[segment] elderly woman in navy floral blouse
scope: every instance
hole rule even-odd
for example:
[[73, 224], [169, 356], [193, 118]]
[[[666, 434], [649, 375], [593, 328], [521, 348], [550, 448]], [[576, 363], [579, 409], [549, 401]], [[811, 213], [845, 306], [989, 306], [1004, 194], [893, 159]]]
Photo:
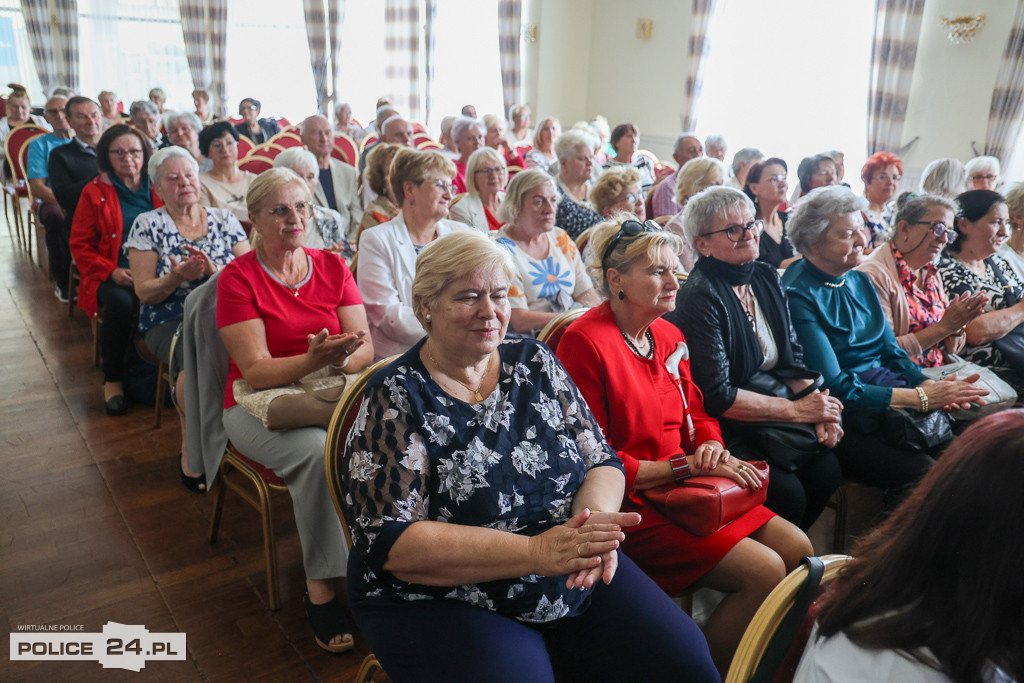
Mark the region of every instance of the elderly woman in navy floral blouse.
[[638, 513], [618, 513], [624, 490], [623, 467], [566, 371], [545, 346], [528, 339], [503, 340], [510, 313], [508, 290], [515, 268], [508, 253], [481, 234], [460, 233], [439, 238], [421, 253], [413, 286], [413, 304], [428, 336], [371, 380], [347, 443], [345, 481], [354, 542], [348, 570], [349, 605], [363, 634], [393, 681], [470, 680], [554, 681], [555, 676], [583, 680], [718, 680], [705, 640], [693, 622], [617, 549], [626, 532], [640, 521]]

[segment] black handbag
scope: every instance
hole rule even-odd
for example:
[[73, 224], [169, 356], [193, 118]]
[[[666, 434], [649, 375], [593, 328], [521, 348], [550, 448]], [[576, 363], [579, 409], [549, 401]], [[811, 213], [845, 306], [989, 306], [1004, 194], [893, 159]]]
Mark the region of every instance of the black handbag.
[[[1016, 371], [1024, 373], [1024, 322], [1008, 332], [1001, 338], [991, 342], [1003, 357], [1006, 364]], [[1020, 299], [1020, 294], [1007, 280], [996, 263], [990, 257], [987, 262], [1004, 291], [1004, 298], [1010, 306], [1015, 305]]]
[[930, 452], [935, 448], [952, 440], [953, 434], [949, 417], [941, 409], [924, 413], [891, 407], [885, 409], [880, 418], [879, 427], [881, 434], [890, 444], [904, 449], [922, 452]]

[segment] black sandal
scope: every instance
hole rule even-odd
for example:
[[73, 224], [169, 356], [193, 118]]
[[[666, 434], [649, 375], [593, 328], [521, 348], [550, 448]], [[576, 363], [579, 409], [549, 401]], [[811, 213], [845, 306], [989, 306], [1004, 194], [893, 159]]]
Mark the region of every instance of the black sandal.
[[188, 490], [194, 493], [205, 493], [207, 489], [205, 473], [195, 477], [190, 476], [185, 473], [180, 464], [181, 453], [178, 454], [179, 470], [182, 485]]
[[[344, 653], [354, 648], [354, 639], [351, 633], [351, 626], [340, 604], [335, 600], [322, 604], [312, 604], [308, 592], [304, 596], [305, 611], [311, 627], [314, 632], [316, 642], [319, 647], [331, 653]], [[343, 636], [342, 642], [335, 644], [329, 643], [337, 635]]]

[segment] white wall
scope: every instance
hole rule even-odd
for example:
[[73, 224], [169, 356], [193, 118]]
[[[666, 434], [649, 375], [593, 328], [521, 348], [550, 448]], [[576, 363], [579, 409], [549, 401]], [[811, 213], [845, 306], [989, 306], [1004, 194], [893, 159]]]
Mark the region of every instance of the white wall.
[[566, 128], [577, 120], [589, 117], [586, 100], [588, 77], [592, 63], [591, 51], [593, 3], [588, 0], [533, 0], [527, 3], [525, 14], [527, 27], [536, 24], [537, 38], [535, 43], [523, 43], [525, 65], [524, 90], [526, 101], [532, 108], [534, 125], [543, 117], [555, 115]]

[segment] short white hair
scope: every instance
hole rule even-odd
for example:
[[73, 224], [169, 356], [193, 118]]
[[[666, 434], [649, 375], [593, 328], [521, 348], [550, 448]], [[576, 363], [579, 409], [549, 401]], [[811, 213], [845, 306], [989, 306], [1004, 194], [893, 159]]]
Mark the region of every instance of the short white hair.
[[554, 189], [555, 185], [553, 178], [544, 171], [534, 168], [525, 170], [516, 174], [506, 189], [506, 194], [499, 208], [499, 219], [510, 225], [514, 224], [522, 210], [526, 193], [544, 184], [550, 184]]
[[747, 147], [741, 149], [735, 153], [732, 162], [732, 170], [735, 176], [739, 173], [742, 163], [751, 164], [764, 158], [764, 155], [759, 148]]
[[955, 158], [940, 158], [930, 162], [924, 169], [920, 186], [921, 191], [926, 194], [933, 194], [949, 198], [954, 198], [966, 190], [967, 178], [967, 171], [963, 163]]
[[998, 158], [991, 156], [977, 156], [968, 161], [965, 165], [966, 175], [970, 177], [979, 172], [986, 171], [992, 171], [997, 177], [1001, 175], [1001, 167]]
[[162, 179], [162, 168], [166, 162], [175, 159], [187, 160], [196, 174], [199, 172], [199, 166], [195, 159], [189, 151], [181, 147], [175, 146], [170, 146], [159, 150], [150, 158], [147, 170], [149, 176], [155, 184], [159, 185]]
[[559, 138], [555, 145], [555, 152], [558, 159], [562, 160], [566, 160], [575, 155], [576, 151], [579, 147], [586, 147], [589, 151], [593, 152], [598, 144], [597, 138], [589, 132], [574, 127], [564, 132]]
[[168, 131], [180, 121], [184, 121], [198, 133], [202, 130], [203, 126], [200, 120], [194, 113], [186, 111], [173, 112], [168, 115], [165, 120], [165, 127]]
[[834, 185], [816, 188], [806, 195], [791, 215], [786, 226], [791, 241], [795, 249], [802, 254], [807, 254], [811, 248], [821, 242], [832, 221], [835, 217], [869, 209], [869, 202], [865, 197], [855, 194], [850, 188], [840, 185]]
[[682, 216], [685, 237], [690, 246], [694, 246], [695, 239], [703, 235], [712, 229], [719, 214], [735, 206], [741, 206], [747, 208], [753, 217], [757, 213], [752, 201], [746, 194], [734, 188], [725, 186], [712, 186], [691, 197], [684, 207]]
[[457, 144], [464, 133], [470, 129], [476, 127], [482, 134], [486, 134], [486, 130], [481, 121], [468, 117], [460, 116], [452, 126], [451, 133], [451, 139]]
[[273, 164], [274, 168], [286, 168], [296, 171], [308, 171], [319, 172], [319, 165], [315, 156], [305, 148], [297, 147], [291, 147], [279, 153], [275, 158]]

